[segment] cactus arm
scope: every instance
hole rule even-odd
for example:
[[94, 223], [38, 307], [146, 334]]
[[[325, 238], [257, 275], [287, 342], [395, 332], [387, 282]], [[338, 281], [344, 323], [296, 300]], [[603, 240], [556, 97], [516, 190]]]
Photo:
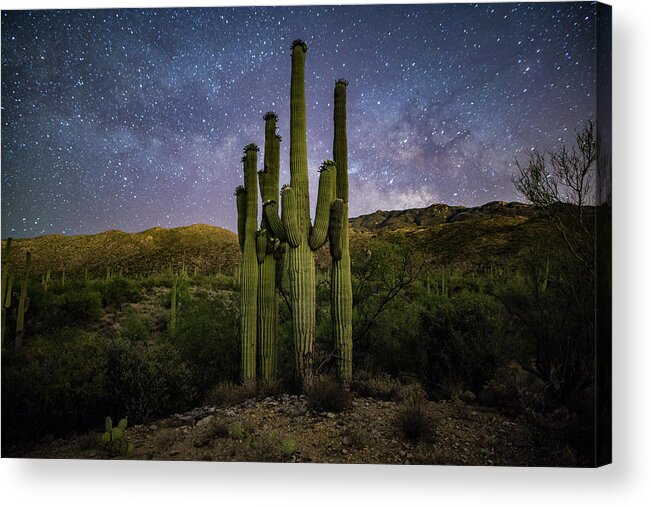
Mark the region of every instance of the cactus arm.
[[264, 262], [267, 251], [268, 238], [267, 233], [265, 229], [259, 229], [256, 233], [256, 248], [257, 262], [260, 264]]
[[331, 206], [334, 199], [336, 178], [336, 167], [334, 162], [328, 160], [323, 163], [320, 170], [320, 176], [316, 212], [314, 226], [310, 232], [309, 245], [312, 250], [317, 250], [327, 241]]
[[283, 241], [287, 240], [286, 232], [278, 213], [278, 206], [276, 200], [268, 200], [263, 203], [263, 211], [270, 229], [275, 237]]
[[246, 210], [247, 194], [246, 189], [242, 186], [238, 186], [235, 191], [238, 219], [238, 236], [240, 247], [241, 252], [243, 253], [244, 247], [245, 229], [246, 221]]
[[345, 203], [342, 199], [335, 199], [331, 205], [329, 227], [328, 232], [331, 257], [338, 262], [342, 257], [343, 246], [342, 241], [342, 227], [344, 207]]
[[297, 205], [297, 201], [294, 190], [290, 186], [285, 186], [282, 190], [281, 194], [282, 204], [282, 213], [281, 218], [288, 242], [291, 247], [298, 247], [301, 243], [302, 238], [300, 234], [299, 227]]

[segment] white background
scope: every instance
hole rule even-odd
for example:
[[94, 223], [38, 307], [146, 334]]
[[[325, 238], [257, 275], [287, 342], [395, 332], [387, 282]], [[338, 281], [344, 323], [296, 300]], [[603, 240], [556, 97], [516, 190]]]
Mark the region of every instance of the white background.
[[[3, 459], [0, 463], [0, 494], [5, 505], [66, 505], [228, 505], [331, 505], [336, 504], [410, 506], [415, 505], [548, 506], [582, 505], [603, 506], [651, 505], [651, 438], [650, 383], [651, 335], [649, 331], [651, 291], [649, 241], [651, 210], [649, 199], [651, 188], [651, 144], [649, 96], [651, 89], [649, 65], [651, 58], [651, 1], [613, 0], [613, 44], [614, 264], [613, 268], [614, 336], [613, 350], [614, 374], [614, 464], [597, 470], [549, 469], [364, 466], [132, 462], [98, 462]], [[219, 6], [220, 1], [117, 1], [95, 0], [59, 1], [3, 0], [3, 9], [162, 6]], [[293, 2], [256, 0], [247, 2], [222, 1], [221, 5], [252, 4], [280, 5]]]

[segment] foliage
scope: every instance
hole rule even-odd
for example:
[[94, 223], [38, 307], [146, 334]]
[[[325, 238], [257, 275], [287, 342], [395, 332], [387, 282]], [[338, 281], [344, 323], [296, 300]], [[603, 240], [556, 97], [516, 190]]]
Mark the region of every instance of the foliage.
[[132, 453], [134, 448], [133, 444], [126, 439], [126, 428], [128, 423], [126, 418], [121, 419], [116, 427], [114, 428], [111, 417], [106, 417], [105, 422], [105, 430], [101, 437], [101, 443], [103, 448], [108, 451], [111, 456], [121, 456], [125, 457]]
[[402, 387], [399, 381], [386, 374], [372, 375], [363, 371], [353, 377], [352, 389], [360, 396], [389, 401], [397, 401], [400, 399]]
[[397, 425], [403, 435], [410, 440], [417, 441], [430, 434], [431, 429], [431, 425], [427, 411], [427, 398], [423, 390], [418, 386], [411, 386], [411, 389], [406, 389], [403, 396], [404, 400], [398, 412], [396, 420]]
[[119, 333], [121, 337], [131, 342], [138, 342], [136, 341], [144, 342], [149, 339], [149, 330], [145, 322], [141, 319], [133, 312], [129, 312], [120, 320], [120, 329]]
[[245, 384], [237, 384], [227, 381], [218, 384], [210, 389], [205, 396], [205, 402], [211, 405], [227, 407], [237, 405], [247, 400], [255, 397], [257, 393], [254, 385], [249, 383]]
[[517, 345], [510, 339], [511, 331], [507, 315], [502, 305], [494, 298], [489, 295], [463, 291], [449, 298], [438, 296], [432, 298], [429, 307], [421, 314], [421, 340], [419, 347], [421, 355], [420, 374], [428, 391], [434, 396], [447, 398], [467, 389], [477, 394], [492, 377], [496, 370], [515, 356]]
[[111, 412], [115, 413], [120, 409], [134, 421], [144, 421], [186, 408], [196, 397], [196, 391], [192, 381], [191, 370], [174, 347], [166, 343], [143, 344], [139, 343], [130, 343], [122, 339], [116, 339], [111, 341], [105, 351], [107, 364], [107, 388], [110, 394], [110, 401], [114, 408]]
[[348, 391], [341, 386], [340, 383], [330, 377], [320, 377], [314, 381], [308, 392], [308, 404], [311, 409], [315, 411], [328, 412], [341, 412], [349, 408], [351, 400]]
[[186, 291], [179, 293], [177, 325], [176, 334], [168, 338], [173, 346], [179, 351], [181, 356], [191, 367], [193, 382], [199, 395], [202, 395], [218, 381], [237, 381], [239, 376], [239, 363], [237, 307], [234, 298], [212, 296], [204, 292], [198, 292], [193, 295]]
[[132, 281], [123, 277], [115, 277], [106, 282], [101, 285], [102, 298], [104, 306], [109, 306], [119, 308], [125, 303], [134, 301], [137, 297], [139, 293], [138, 289]]

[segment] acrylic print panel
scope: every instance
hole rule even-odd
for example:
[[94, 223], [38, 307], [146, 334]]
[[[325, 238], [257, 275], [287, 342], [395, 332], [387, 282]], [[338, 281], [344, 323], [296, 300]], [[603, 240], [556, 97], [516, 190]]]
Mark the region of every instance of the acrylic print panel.
[[463, 4], [24, 11], [2, 11], [2, 455], [7, 457], [589, 467], [610, 462], [610, 7], [592, 3]]

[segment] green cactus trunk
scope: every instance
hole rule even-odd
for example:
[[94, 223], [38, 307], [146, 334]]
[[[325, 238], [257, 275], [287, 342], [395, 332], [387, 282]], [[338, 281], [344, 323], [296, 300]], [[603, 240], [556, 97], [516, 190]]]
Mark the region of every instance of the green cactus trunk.
[[343, 201], [339, 206], [341, 210], [338, 214], [333, 204], [332, 210], [341, 217], [334, 217], [333, 229], [340, 220], [340, 230], [330, 242], [338, 247], [331, 249], [332, 258], [331, 267], [331, 315], [334, 344], [337, 354], [337, 368], [339, 379], [345, 387], [349, 386], [352, 379], [352, 298], [351, 269], [349, 248], [348, 217], [348, 160], [346, 118], [346, 92], [347, 82], [339, 79], [335, 85], [334, 96], [334, 130], [333, 157], [337, 167], [336, 186], [336, 199]]
[[27, 251], [24, 271], [24, 275], [22, 283], [16, 320], [15, 343], [15, 347], [17, 350], [21, 348], [24, 335], [24, 319], [26, 308], [27, 290], [29, 275], [29, 271], [31, 260], [31, 253]]
[[4, 253], [2, 256], [1, 289], [0, 301], [1, 317], [1, 345], [4, 346], [4, 343], [6, 324], [7, 311], [10, 305], [11, 298], [8, 297], [9, 305], [5, 306], [5, 302], [7, 299], [7, 293], [11, 293], [11, 286], [9, 282], [11, 277], [8, 271], [8, 265], [10, 258], [11, 252], [12, 238], [8, 238], [6, 244]]
[[305, 87], [305, 57], [308, 45], [298, 39], [292, 45], [292, 58], [290, 104], [290, 185], [283, 187], [281, 194], [282, 212], [279, 220], [277, 201], [269, 200], [264, 203], [264, 210], [267, 222], [275, 237], [287, 242], [288, 247], [284, 255], [289, 283], [289, 304], [291, 308], [295, 359], [295, 372], [297, 383], [306, 390], [311, 386], [314, 357], [315, 311], [316, 297], [314, 251], [322, 246], [327, 238], [330, 207], [334, 199], [336, 174], [334, 161], [325, 161], [321, 168], [315, 224], [311, 227], [307, 159]]
[[12, 238], [8, 238], [6, 244], [4, 253], [2, 256], [2, 262], [1, 267], [2, 271], [1, 276], [1, 300], [4, 301], [8, 279], [8, 265], [10, 258], [11, 254]]
[[[243, 383], [248, 384], [255, 383], [256, 373], [257, 305], [258, 273], [258, 266], [256, 248], [257, 214], [258, 209], [257, 190], [257, 155], [258, 149], [257, 145], [250, 144], [245, 147], [244, 166], [244, 188], [238, 188], [237, 194], [246, 193], [244, 240], [239, 240], [243, 244], [242, 265], [240, 279], [240, 311], [241, 327], [242, 361], [241, 375]], [[238, 222], [243, 219], [240, 215]]]
[[295, 351], [295, 372], [299, 385], [309, 389], [312, 377], [315, 324], [315, 268], [313, 252], [307, 241], [310, 228], [310, 210], [308, 176], [306, 129], [306, 110], [304, 73], [307, 45], [295, 42], [292, 49], [291, 83], [290, 92], [290, 183], [292, 194], [286, 188], [282, 197], [291, 197], [286, 201], [287, 209], [283, 208], [283, 214], [290, 218], [284, 222], [291, 247], [286, 251], [289, 276], [289, 295], [292, 312], [292, 328]]
[[[269, 225], [267, 217], [263, 214], [261, 221], [261, 230], [258, 236], [258, 256], [259, 266], [257, 323], [259, 372], [261, 381], [265, 385], [272, 385], [276, 379], [276, 334], [277, 312], [276, 279], [277, 260], [274, 254], [278, 245], [278, 241]], [[265, 137], [264, 170], [259, 172], [259, 180], [260, 192], [263, 202], [270, 200], [278, 200], [280, 161], [280, 138], [276, 133], [277, 116], [271, 112], [265, 115]]]

